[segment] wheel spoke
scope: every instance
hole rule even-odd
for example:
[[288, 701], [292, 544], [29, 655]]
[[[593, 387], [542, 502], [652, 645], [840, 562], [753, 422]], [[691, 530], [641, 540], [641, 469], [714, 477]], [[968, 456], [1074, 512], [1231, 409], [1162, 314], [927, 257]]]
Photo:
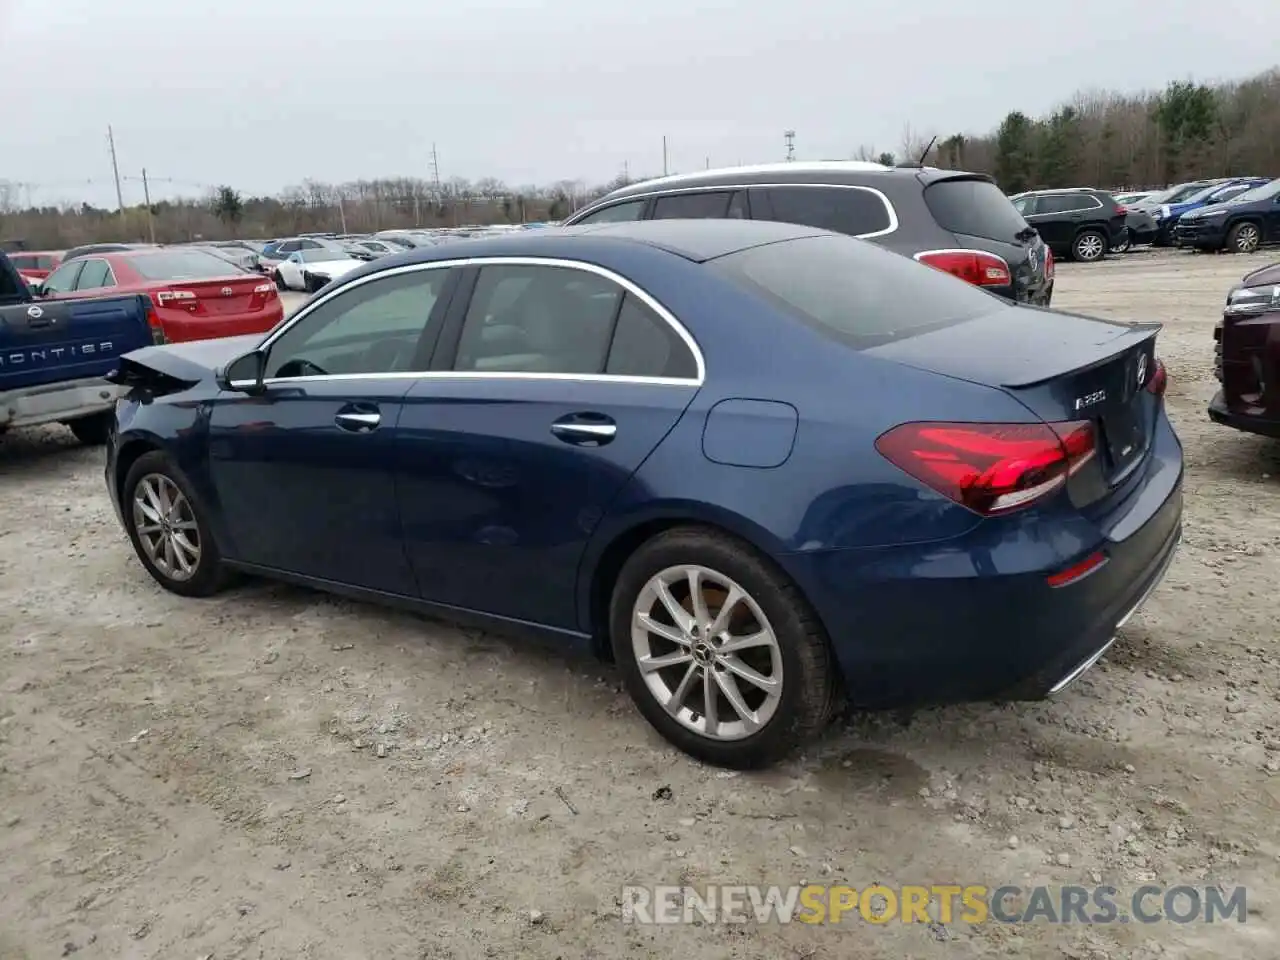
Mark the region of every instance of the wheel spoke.
[[659, 579], [655, 585], [655, 590], [660, 601], [678, 628], [687, 633], [693, 624], [693, 620], [688, 611], [683, 608], [671, 592], [669, 585]]
[[730, 588], [727, 597], [717, 613], [715, 618], [707, 631], [708, 637], [715, 637], [727, 630], [734, 610], [745, 595], [735, 586]]
[[767, 692], [771, 692], [777, 688], [778, 684], [775, 679], [764, 676], [735, 656], [725, 656], [720, 661], [725, 668], [758, 688]]
[[692, 663], [693, 658], [690, 652], [684, 648], [675, 652], [660, 656], [651, 656], [639, 659], [638, 663], [643, 672], [648, 673], [685, 663]]
[[163, 529], [158, 523], [152, 522], [152, 523], [136, 525], [136, 530], [140, 536], [152, 536], [157, 534]]
[[717, 684], [731, 706], [748, 731], [753, 731], [760, 726], [757, 714], [748, 707], [732, 674], [713, 671]]
[[642, 628], [650, 633], [670, 642], [686, 648], [690, 646], [690, 639], [677, 627], [665, 624], [655, 620], [648, 613], [638, 612], [635, 616], [636, 623]]
[[719, 687], [712, 675], [714, 671], [707, 669], [703, 669], [703, 685], [704, 713], [707, 734], [713, 735], [717, 732], [719, 725], [717, 695]]
[[193, 520], [182, 520], [171, 524], [171, 528], [176, 531], [185, 532], [198, 532], [198, 524]]
[[717, 647], [716, 652], [722, 655], [733, 653], [750, 648], [773, 645], [772, 635], [767, 631], [762, 631], [754, 634], [737, 637], [732, 637]]
[[696, 568], [691, 568], [688, 572], [687, 577], [689, 590], [691, 611], [693, 615], [695, 625], [700, 628], [706, 628], [710, 619], [702, 586], [703, 574], [701, 570]]
[[172, 538], [166, 536], [163, 540], [163, 565], [168, 571], [173, 572], [176, 564], [176, 553]]
[[672, 693], [671, 697], [664, 705], [667, 711], [674, 716], [679, 713], [693, 688], [699, 673], [699, 666], [691, 661], [680, 683]]

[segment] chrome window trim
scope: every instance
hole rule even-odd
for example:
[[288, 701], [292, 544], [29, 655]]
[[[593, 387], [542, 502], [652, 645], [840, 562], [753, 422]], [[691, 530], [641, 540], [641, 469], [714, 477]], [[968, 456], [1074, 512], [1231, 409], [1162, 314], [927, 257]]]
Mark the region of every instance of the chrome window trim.
[[[706, 370], [705, 358], [697, 342], [684, 325], [658, 300], [634, 282], [610, 269], [583, 261], [549, 257], [521, 256], [486, 256], [445, 260], [400, 266], [359, 277], [315, 299], [266, 337], [258, 346], [258, 350], [268, 351], [272, 344], [326, 303], [357, 287], [385, 278], [431, 270], [504, 265], [557, 267], [580, 270], [610, 280], [639, 299], [672, 329], [693, 355], [697, 372], [694, 378], [651, 377], [610, 374], [573, 374], [561, 373], [439, 370], [349, 374], [331, 374], [300, 377], [263, 379], [265, 385], [333, 381], [402, 379], [471, 380], [533, 380], [643, 384], [699, 387], [705, 382]], [[252, 386], [253, 381], [232, 381], [229, 386], [242, 388]]]
[[[740, 190], [790, 188], [857, 190], [872, 194], [879, 199], [889, 217], [889, 225], [882, 230], [850, 236], [860, 239], [868, 239], [888, 235], [897, 231], [900, 224], [895, 207], [884, 192], [874, 187], [855, 184], [837, 184], [814, 182], [777, 183], [760, 183], [705, 184], [697, 187], [677, 187], [654, 190], [626, 196], [608, 203], [602, 202], [586, 208], [565, 222], [565, 226], [575, 226], [588, 216], [606, 208], [634, 201], [677, 194], [707, 192], [730, 192]], [[623, 221], [628, 222], [647, 222], [643, 221]], [[791, 221], [774, 221], [788, 223]]]
[[[1070, 209], [1041, 213], [1038, 210], [1028, 215], [1051, 216], [1090, 211], [1103, 208], [1104, 205], [1100, 199], [1095, 196], [1086, 194], [1079, 195], [1093, 200], [1093, 206], [1070, 208]], [[1052, 196], [1055, 194], [1040, 194], [1036, 196], [1037, 200], [1046, 196]]]

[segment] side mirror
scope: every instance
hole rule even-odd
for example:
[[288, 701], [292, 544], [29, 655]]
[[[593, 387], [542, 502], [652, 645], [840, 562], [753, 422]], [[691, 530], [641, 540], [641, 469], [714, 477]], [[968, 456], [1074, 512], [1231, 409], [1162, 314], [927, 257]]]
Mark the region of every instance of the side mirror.
[[265, 391], [264, 380], [266, 357], [262, 351], [254, 350], [235, 359], [218, 373], [217, 382], [220, 389], [251, 394], [259, 394]]

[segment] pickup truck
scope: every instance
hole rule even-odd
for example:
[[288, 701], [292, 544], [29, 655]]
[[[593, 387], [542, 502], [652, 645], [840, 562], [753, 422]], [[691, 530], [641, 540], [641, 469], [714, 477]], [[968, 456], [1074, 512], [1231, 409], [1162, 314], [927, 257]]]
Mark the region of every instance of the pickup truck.
[[114, 402], [121, 390], [103, 379], [117, 367], [121, 355], [155, 342], [148, 320], [150, 301], [143, 294], [41, 302], [4, 253], [0, 251], [0, 435], [9, 429], [56, 422], [65, 424], [83, 444], [105, 443], [111, 426]]

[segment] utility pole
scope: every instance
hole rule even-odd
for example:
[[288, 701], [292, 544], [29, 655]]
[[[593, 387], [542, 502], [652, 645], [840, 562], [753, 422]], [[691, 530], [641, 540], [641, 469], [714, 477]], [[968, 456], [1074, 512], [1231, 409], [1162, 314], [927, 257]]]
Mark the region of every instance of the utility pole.
[[784, 138], [786, 145], [786, 161], [794, 161], [794, 150], [795, 130], [788, 130], [784, 132]]
[[119, 210], [122, 220], [124, 217], [124, 208], [121, 181], [114, 142], [113, 129], [109, 124], [108, 132], [109, 145], [112, 163]]
[[415, 182], [413, 199], [414, 203], [414, 215], [415, 227], [421, 227], [420, 202], [420, 191]]
[[142, 177], [141, 177], [144, 190], [144, 200], [146, 207], [149, 234], [151, 243], [155, 244], [156, 240], [152, 207], [149, 192], [149, 186], [146, 168], [142, 168]]
[[668, 175], [668, 156], [667, 137], [664, 135], [662, 139], [662, 150], [663, 172], [664, 176]]
[[338, 211], [340, 216], [341, 232], [346, 235], [347, 231], [347, 224], [345, 216], [345, 211], [341, 193], [339, 192], [336, 197], [337, 201]]
[[[435, 142], [433, 142], [431, 152], [431, 164], [435, 195], [435, 202], [437, 209], [437, 213], [442, 212], [444, 204], [440, 178], [437, 147]], [[456, 225], [456, 215], [453, 218], [454, 225]]]

